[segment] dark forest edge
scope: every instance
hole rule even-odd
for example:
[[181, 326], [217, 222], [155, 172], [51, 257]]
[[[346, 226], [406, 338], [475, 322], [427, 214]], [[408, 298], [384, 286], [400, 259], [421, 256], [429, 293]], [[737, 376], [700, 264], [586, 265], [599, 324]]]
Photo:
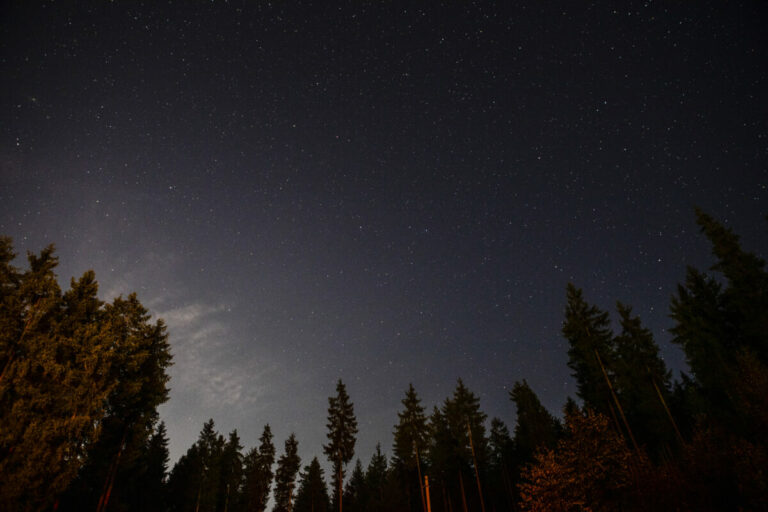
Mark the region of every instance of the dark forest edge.
[[357, 426], [353, 405], [341, 379], [329, 403], [325, 454], [332, 468], [330, 491], [317, 456], [301, 470], [297, 438], [289, 436], [279, 458], [267, 423], [257, 446], [245, 451], [235, 430], [225, 437], [216, 431], [213, 419], [205, 423], [198, 439], [169, 471], [168, 436], [156, 408], [168, 399], [168, 374], [171, 356], [164, 322], [154, 321], [134, 294], [105, 303], [97, 298], [98, 285], [91, 270], [61, 292], [54, 270], [58, 262], [52, 246], [27, 256], [29, 268], [23, 271], [11, 265], [15, 257], [10, 238], [0, 240], [0, 510], [50, 510], [235, 512], [266, 509], [271, 495], [274, 511], [423, 511], [429, 502], [432, 511], [699, 510], [768, 510], [768, 277], [763, 259], [742, 249], [736, 234], [699, 210], [696, 220], [711, 244], [715, 263], [708, 273], [689, 267], [670, 304], [673, 342], [683, 349], [691, 372], [673, 381], [651, 333], [627, 305], [617, 303], [619, 333], [612, 332], [609, 314], [586, 301], [581, 290], [569, 283], [562, 333], [569, 343], [568, 355], [580, 402], [567, 398], [563, 422], [546, 410], [525, 380], [514, 383], [510, 396], [518, 412], [513, 433], [499, 418], [488, 421], [475, 394], [459, 379], [454, 393], [428, 413], [412, 384], [406, 391], [395, 426], [391, 460], [387, 460], [378, 445], [367, 466], [353, 461]]

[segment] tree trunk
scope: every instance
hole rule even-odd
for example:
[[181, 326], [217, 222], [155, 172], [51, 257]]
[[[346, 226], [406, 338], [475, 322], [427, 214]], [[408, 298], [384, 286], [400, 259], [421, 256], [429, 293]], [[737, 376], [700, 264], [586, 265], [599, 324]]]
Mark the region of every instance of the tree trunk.
[[463, 512], [468, 512], [468, 508], [466, 498], [463, 477], [460, 471], [459, 473], [460, 489], [461, 493], [463, 509]]

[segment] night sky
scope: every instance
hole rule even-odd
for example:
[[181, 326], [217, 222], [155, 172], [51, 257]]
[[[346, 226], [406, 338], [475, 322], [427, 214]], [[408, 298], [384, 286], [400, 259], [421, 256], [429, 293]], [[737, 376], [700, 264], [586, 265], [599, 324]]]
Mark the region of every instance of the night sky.
[[432, 2], [143, 2], [16, 2], [4, 2], [0, 16], [0, 233], [11, 236], [20, 255], [56, 243], [61, 283], [94, 268], [103, 300], [134, 291], [153, 314], [167, 321], [175, 364], [170, 370], [171, 400], [159, 410], [169, 429], [172, 462], [195, 441], [204, 421], [212, 417], [223, 434], [237, 427], [246, 449], [256, 444], [264, 423], [271, 423], [279, 453], [290, 431], [297, 433], [304, 463], [323, 452], [328, 399], [341, 377], [354, 403], [360, 429], [356, 453], [366, 464], [378, 440], [388, 454], [403, 394], [411, 381], [429, 410], [451, 394], [459, 377], [480, 397], [482, 410], [514, 427], [515, 413], [507, 390], [524, 378], [555, 415], [575, 389], [561, 332], [567, 282], [583, 288], [587, 300], [612, 311], [617, 300], [630, 304], [655, 334], [670, 368], [685, 369], [681, 351], [669, 345], [668, 301], [689, 264], [706, 269], [713, 261], [694, 221], [697, 205], [741, 234], [744, 247], [768, 256], [768, 9], [764, 2], [498, 2], [454, 2], [447, 8]]

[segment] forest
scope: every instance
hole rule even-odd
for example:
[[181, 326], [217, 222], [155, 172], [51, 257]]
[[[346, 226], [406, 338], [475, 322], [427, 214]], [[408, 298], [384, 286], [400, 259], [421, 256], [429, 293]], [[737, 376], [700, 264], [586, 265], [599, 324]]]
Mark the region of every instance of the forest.
[[682, 280], [668, 304], [673, 341], [685, 354], [688, 371], [673, 379], [653, 336], [628, 305], [617, 303], [615, 313], [601, 310], [574, 284], [567, 284], [562, 336], [568, 343], [568, 364], [577, 385], [577, 397], [567, 397], [560, 413], [549, 412], [525, 380], [511, 383], [510, 400], [518, 414], [514, 427], [483, 413], [478, 396], [458, 378], [454, 393], [430, 408], [422, 402], [416, 389], [405, 382], [401, 410], [392, 420], [394, 439], [388, 458], [380, 445], [372, 455], [354, 452], [358, 426], [353, 401], [341, 379], [328, 401], [327, 444], [311, 461], [301, 461], [296, 436], [277, 441], [267, 423], [256, 447], [244, 448], [236, 431], [220, 434], [212, 418], [202, 426], [198, 439], [171, 468], [169, 462], [168, 435], [157, 408], [169, 398], [167, 370], [173, 361], [164, 321], [155, 321], [134, 293], [103, 303], [92, 270], [61, 290], [55, 272], [58, 261], [52, 246], [27, 257], [27, 268], [16, 268], [12, 240], [0, 237], [0, 510], [237, 512], [242, 511], [306, 512], [355, 511], [461, 512], [611, 510], [768, 510], [768, 273], [760, 256], [743, 250], [737, 235], [706, 213], [697, 210], [697, 223], [711, 245], [713, 264], [710, 269], [681, 269]]

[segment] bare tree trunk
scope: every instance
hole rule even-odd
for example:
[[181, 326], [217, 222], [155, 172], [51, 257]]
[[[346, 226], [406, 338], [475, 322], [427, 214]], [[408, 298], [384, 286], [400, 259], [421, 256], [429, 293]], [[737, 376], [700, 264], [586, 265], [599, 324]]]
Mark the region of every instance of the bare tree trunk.
[[469, 421], [467, 421], [467, 425], [470, 444], [473, 458], [475, 473], [477, 484], [480, 500], [481, 508], [482, 512], [486, 512], [485, 507], [482, 489], [479, 475], [479, 471], [474, 447], [470, 425]]
[[468, 510], [464, 486], [463, 477], [460, 470], [459, 472], [459, 478], [460, 486], [462, 501], [463, 508], [463, 512], [468, 512]]
[[683, 446], [684, 441], [682, 436], [667, 404], [655, 380], [651, 377], [652, 382], [655, 389], [667, 415], [673, 427], [679, 442]]
[[342, 463], [340, 458], [339, 461], [339, 466], [337, 475], [338, 477], [338, 488], [339, 508], [339, 512], [342, 512], [343, 490], [342, 473], [341, 465]]
[[104, 512], [108, 504], [109, 498], [111, 494], [120, 460], [127, 435], [127, 427], [126, 427], [116, 456], [109, 468], [105, 482], [97, 507], [97, 512]]
[[631, 440], [636, 452], [639, 456], [640, 452], [639, 447], [632, 432], [623, 410], [606, 371], [601, 360], [597, 349], [595, 349], [595, 354], [612, 396]]
[[103, 491], [97, 506], [97, 512], [102, 512], [106, 511], [115, 481], [120, 459], [122, 455], [128, 432], [128, 426], [125, 426], [124, 433], [119, 446], [119, 449], [105, 481], [105, 489]]
[[452, 505], [452, 501], [450, 500], [450, 496], [447, 496], [446, 489], [444, 482], [441, 484], [443, 497], [444, 505], [444, 511], [447, 503], [447, 508], [449, 512], [453, 512]]
[[425, 502], [425, 493], [424, 489], [422, 485], [422, 476], [420, 466], [420, 460], [418, 449], [414, 439], [414, 450], [416, 457], [416, 463], [418, 475], [420, 492], [421, 499], [422, 505], [422, 509], [426, 512], [427, 508]]

